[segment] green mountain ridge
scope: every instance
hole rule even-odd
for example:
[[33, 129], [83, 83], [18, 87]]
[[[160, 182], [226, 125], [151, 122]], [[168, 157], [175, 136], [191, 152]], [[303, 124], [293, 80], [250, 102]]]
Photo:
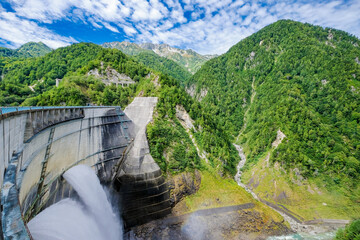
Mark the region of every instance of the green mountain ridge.
[[152, 52], [142, 52], [134, 56], [136, 60], [153, 69], [168, 75], [176, 79], [180, 82], [182, 83], [188, 80], [191, 76], [191, 74], [178, 64], [175, 62], [171, 60], [164, 57], [161, 57]]
[[103, 47], [110, 48], [114, 48], [118, 49], [122, 51], [126, 54], [133, 55], [137, 55], [144, 52], [149, 53], [154, 53], [161, 57], [164, 57], [171, 60], [175, 62], [192, 74], [193, 74], [207, 61], [216, 55], [201, 55], [190, 49], [186, 50], [181, 49], [172, 47], [166, 44], [161, 44], [145, 43], [139, 44], [127, 42], [110, 42], [102, 44]]
[[29, 42], [24, 44], [17, 49], [0, 48], [0, 57], [8, 57], [27, 58], [43, 56], [48, 53], [52, 51], [52, 49], [48, 47], [48, 46], [41, 42]]
[[[287, 20], [281, 20], [264, 28], [233, 46], [226, 54], [208, 61], [186, 84], [188, 92], [200, 100], [206, 112], [210, 113], [220, 125], [224, 125], [229, 134], [233, 135], [244, 148], [248, 160], [245, 169], [243, 179], [260, 197], [273, 202], [279, 202], [290, 208], [302, 201], [295, 191], [305, 191], [304, 196], [314, 196], [314, 208], [319, 209], [319, 216], [325, 218], [331, 216], [338, 218], [359, 215], [359, 205], [356, 201], [360, 196], [359, 180], [360, 176], [360, 80], [360, 66], [357, 60], [360, 56], [359, 39], [342, 31], [315, 26]], [[319, 193], [317, 200], [313, 190], [302, 190], [295, 184], [300, 180], [307, 186], [325, 191], [335, 199], [335, 194], [342, 196], [338, 201], [322, 204], [319, 199], [328, 195]], [[275, 148], [273, 144], [279, 130], [287, 137]], [[309, 213], [308, 208], [298, 214], [306, 218], [314, 217], [314, 209]]]

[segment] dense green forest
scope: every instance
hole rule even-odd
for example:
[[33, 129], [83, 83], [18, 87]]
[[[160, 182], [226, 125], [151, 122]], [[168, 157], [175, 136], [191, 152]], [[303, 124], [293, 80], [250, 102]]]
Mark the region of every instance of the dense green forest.
[[335, 239], [336, 240], [360, 240], [360, 220], [358, 219], [359, 220], [355, 220], [349, 224], [343, 229], [339, 229], [337, 232]]
[[[119, 105], [124, 108], [130, 103], [135, 96], [155, 96], [159, 97], [153, 124], [149, 126], [148, 131], [151, 153], [164, 172], [170, 174], [203, 167], [195, 148], [186, 132], [180, 124], [175, 114], [175, 105], [182, 105], [190, 114], [195, 121], [198, 130], [197, 137], [201, 148], [208, 153], [208, 157], [213, 167], [230, 174], [234, 174], [236, 162], [238, 161], [238, 156], [227, 135], [216, 123], [211, 116], [206, 113], [199, 104], [190, 97], [180, 85], [180, 80], [146, 66], [133, 57], [128, 56], [116, 49], [106, 49], [92, 43], [80, 43], [55, 50], [42, 57], [25, 59], [3, 58], [0, 66], [4, 76], [0, 86], [0, 105], [44, 106], [69, 105], [81, 106], [89, 104], [96, 105]], [[107, 85], [97, 77], [88, 75], [89, 70], [97, 69], [101, 72], [109, 67], [128, 76], [136, 82], [124, 88], [113, 84]], [[155, 58], [151, 55], [143, 57], [157, 65], [160, 58]], [[59, 86], [55, 86], [55, 79], [62, 79]], [[164, 151], [168, 153], [167, 159], [163, 155]], [[171, 60], [165, 59], [165, 64]], [[28, 87], [33, 85], [33, 91]], [[180, 74], [176, 78], [183, 78]]]
[[[212, 115], [220, 125], [224, 125], [227, 132], [235, 137], [240, 133], [239, 142], [247, 148], [248, 165], [252, 164], [271, 148], [279, 129], [286, 135], [286, 139], [272, 154], [271, 161], [280, 163], [286, 169], [298, 168], [302, 176], [308, 178], [320, 176], [328, 187], [339, 184], [352, 194], [360, 195], [357, 187], [360, 175], [360, 65], [358, 60], [360, 56], [359, 39], [342, 31], [286, 20], [282, 20], [266, 27], [235, 45], [225, 54], [206, 63], [186, 84], [188, 91], [192, 91], [201, 102], [206, 112]], [[206, 96], [199, 95], [205, 92]]]
[[[144, 66], [117, 50], [107, 50], [97, 45], [89, 43], [81, 43], [72, 45], [68, 47], [58, 49], [50, 53], [43, 57], [35, 58], [31, 58], [23, 60], [4, 59], [5, 63], [1, 70], [4, 75], [0, 85], [0, 105], [20, 105], [24, 100], [37, 95], [54, 87], [56, 79], [62, 79], [65, 77], [75, 75], [85, 75], [90, 69], [99, 68], [101, 61], [106, 63], [104, 67], [109, 66], [121, 72], [126, 74], [136, 81], [145, 76], [148, 72]], [[32, 85], [34, 92], [28, 87]]]
[[151, 52], [143, 52], [133, 57], [137, 60], [147, 66], [157, 71], [161, 72], [170, 76], [176, 79], [181, 82], [183, 82], [187, 80], [191, 77], [191, 74], [182, 67], [173, 61], [164, 57], [161, 57]]
[[[195, 120], [195, 127], [197, 130], [197, 138], [200, 148], [206, 152], [211, 166], [215, 169], [224, 169], [226, 173], [235, 174], [236, 169], [236, 165], [239, 160], [237, 152], [231, 143], [228, 136], [221, 127], [216, 122], [213, 117], [206, 112], [197, 101], [191, 98], [180, 85], [179, 82], [165, 75], [161, 75], [160, 82], [161, 86], [161, 90], [159, 94], [159, 102], [156, 109], [158, 114], [154, 117], [154, 123], [148, 127], [148, 135], [152, 157], [158, 162], [163, 171], [167, 171], [174, 172], [183, 170], [189, 168], [202, 168], [201, 163], [197, 155], [194, 146], [184, 152], [184, 146], [192, 143], [187, 135], [186, 140], [181, 137], [186, 135], [185, 131], [180, 125], [175, 115], [175, 109], [176, 105], [182, 105], [189, 114], [191, 118]], [[163, 154], [167, 147], [171, 147], [171, 153], [174, 158], [172, 161], [167, 161]], [[185, 160], [190, 158], [191, 161]]]
[[143, 52], [152, 53], [152, 52], [153, 51], [144, 49], [138, 45], [139, 44], [123, 41], [125, 42], [111, 42], [103, 43], [101, 46], [105, 48], [112, 48], [117, 49], [128, 55], [133, 56], [135, 56]]
[[29, 42], [14, 50], [12, 49], [4, 48], [0, 47], [0, 57], [7, 57], [26, 58], [43, 56], [48, 53], [52, 51], [52, 49], [43, 43], [41, 42], [36, 43], [34, 42]]
[[[19, 105], [27, 98], [35, 96], [51, 88], [55, 85], [56, 78], [62, 79], [66, 75], [68, 75], [82, 67], [86, 63], [94, 59], [98, 55], [102, 48], [94, 44], [87, 44], [83, 43], [64, 48], [60, 48], [42, 57], [15, 60], [13, 59], [3, 59], [7, 63], [2, 66], [1, 71], [3, 75], [3, 78], [0, 85], [0, 103], [2, 106], [7, 105]], [[33, 86], [34, 91], [32, 91], [28, 86]]]

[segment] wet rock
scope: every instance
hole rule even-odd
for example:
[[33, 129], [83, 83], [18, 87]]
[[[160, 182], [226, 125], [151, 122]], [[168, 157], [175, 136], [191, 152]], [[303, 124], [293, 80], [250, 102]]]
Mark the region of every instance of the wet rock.
[[186, 196], [196, 193], [199, 190], [201, 182], [201, 176], [199, 172], [200, 171], [195, 170], [194, 173], [186, 172], [177, 175], [168, 180], [168, 184], [170, 192], [170, 203], [172, 207]]

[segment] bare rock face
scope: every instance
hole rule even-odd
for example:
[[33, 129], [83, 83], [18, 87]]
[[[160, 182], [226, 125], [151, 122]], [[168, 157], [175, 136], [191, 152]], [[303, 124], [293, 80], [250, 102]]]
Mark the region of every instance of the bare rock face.
[[333, 40], [333, 36], [334, 37], [332, 33], [331, 34], [331, 30], [329, 30], [329, 33], [327, 39], [329, 40]]
[[206, 98], [206, 96], [208, 92], [208, 90], [204, 88], [203, 87], [200, 91], [200, 97], [199, 95], [198, 99], [200, 102], [205, 96]]
[[99, 73], [99, 69], [93, 69], [89, 71], [87, 75], [90, 76], [94, 76], [98, 78], [100, 78], [101, 81], [107, 85], [113, 84], [125, 86], [128, 86], [135, 83], [135, 81], [125, 74], [117, 72], [117, 71], [109, 66], [104, 70], [102, 68], [100, 72]]
[[184, 122], [185, 125], [186, 123], [186, 128], [189, 129], [194, 129], [196, 131], [195, 127], [194, 126], [194, 120], [192, 119], [191, 118], [182, 105], [177, 105], [176, 108], [176, 116], [180, 121]]
[[281, 132], [280, 128], [277, 132], [277, 136], [276, 139], [272, 144], [273, 147], [277, 148], [278, 146], [286, 136], [283, 132]]
[[254, 51], [253, 50], [250, 54], [250, 60], [253, 60], [255, 56], [256, 55]]
[[190, 86], [185, 88], [186, 92], [192, 97], [196, 96], [195, 95], [195, 91], [196, 89], [195, 85], [190, 85]]
[[205, 88], [201, 88], [199, 93], [198, 91], [197, 93], [197, 90], [195, 85], [190, 85], [190, 86], [185, 88], [186, 92], [192, 97], [194, 98], [194, 97], [199, 101], [200, 101], [208, 94], [208, 90]]
[[172, 207], [180, 201], [186, 196], [196, 193], [199, 190], [201, 182], [201, 176], [199, 172], [196, 169], [194, 173], [186, 172], [177, 175], [173, 177], [168, 181], [168, 185], [170, 192], [170, 203]]
[[359, 64], [360, 64], [360, 61], [358, 57], [356, 57], [355, 60], [356, 63]]

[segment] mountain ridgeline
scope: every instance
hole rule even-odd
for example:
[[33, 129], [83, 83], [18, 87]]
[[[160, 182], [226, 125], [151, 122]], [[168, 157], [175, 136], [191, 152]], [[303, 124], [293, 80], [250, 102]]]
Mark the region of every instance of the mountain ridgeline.
[[164, 57], [161, 57], [152, 52], [142, 52], [137, 55], [133, 57], [138, 61], [151, 68], [157, 71], [159, 71], [170, 76], [171, 76], [176, 79], [180, 82], [182, 83], [189, 79], [191, 76], [191, 74], [178, 64], [175, 62], [171, 60]]
[[48, 53], [52, 51], [52, 49], [43, 43], [41, 42], [35, 43], [37, 42], [29, 42], [14, 50], [12, 49], [4, 48], [0, 48], [0, 56], [5, 57], [9, 57], [26, 58], [43, 56]]
[[[206, 112], [210, 113], [244, 148], [248, 160], [245, 169], [249, 174], [244, 179], [263, 198], [274, 201], [279, 199], [278, 194], [284, 191], [281, 196], [285, 196], [284, 202], [293, 201], [285, 195], [291, 195], [299, 179], [305, 181], [317, 181], [317, 185], [329, 192], [334, 191], [348, 197], [349, 205], [357, 206], [356, 199], [360, 198], [360, 73], [360, 40], [342, 31], [286, 20], [281, 20], [264, 28], [233, 46], [226, 54], [208, 61], [186, 84], [187, 91], [200, 101]], [[290, 191], [285, 191], [275, 179], [268, 178], [271, 184], [263, 179], [271, 173], [255, 172], [259, 169], [269, 169], [269, 161], [280, 176], [285, 170]], [[343, 207], [334, 202], [333, 209], [341, 207], [341, 211], [346, 211]], [[285, 134], [283, 141], [279, 140], [279, 134]]]
[[201, 55], [190, 49], [189, 50], [185, 50], [172, 47], [166, 44], [156, 44], [148, 43], [138, 44], [127, 42], [110, 42], [102, 44], [103, 47], [110, 48], [115, 48], [120, 50], [126, 54], [137, 56], [140, 61], [147, 62], [140, 53], [154, 53], [159, 56], [173, 61], [182, 67], [187, 71], [192, 74], [199, 70], [204, 63], [216, 55]]

